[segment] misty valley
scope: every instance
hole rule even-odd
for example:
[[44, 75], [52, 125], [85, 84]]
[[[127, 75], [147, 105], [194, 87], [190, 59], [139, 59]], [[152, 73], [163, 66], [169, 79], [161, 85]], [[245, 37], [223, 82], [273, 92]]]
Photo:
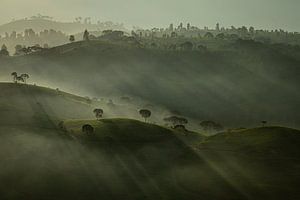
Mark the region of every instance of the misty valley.
[[33, 200], [114, 200], [161, 200], [215, 200], [300, 199], [300, 167], [300, 34], [279, 29], [267, 31], [244, 26], [227, 28], [217, 23], [214, 28], [200, 28], [190, 23], [171, 24], [165, 28], [138, 28], [128, 29], [125, 24], [99, 21], [95, 23], [89, 18], [78, 17], [72, 22], [60, 22], [41, 14], [0, 25], [0, 200], [28, 199]]

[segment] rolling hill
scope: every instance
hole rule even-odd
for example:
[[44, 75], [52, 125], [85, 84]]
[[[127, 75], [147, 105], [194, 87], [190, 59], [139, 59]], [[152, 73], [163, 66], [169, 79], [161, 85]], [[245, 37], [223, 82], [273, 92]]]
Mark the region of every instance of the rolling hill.
[[2, 58], [1, 72], [3, 72], [1, 77], [8, 80], [8, 76], [12, 70], [30, 73], [33, 81], [57, 87], [62, 87], [73, 93], [82, 93], [97, 97], [112, 96], [118, 98], [123, 95], [135, 96], [149, 102], [154, 105], [163, 106], [170, 110], [199, 121], [206, 120], [215, 120], [228, 127], [256, 127], [262, 119], [268, 121], [272, 125], [280, 125], [299, 128], [299, 86], [300, 62], [296, 55], [300, 52], [296, 49], [292, 49], [284, 46], [279, 47], [250, 41], [239, 41], [235, 43], [228, 43], [221, 45], [216, 49], [203, 52], [197, 51], [170, 51], [158, 49], [141, 48], [124, 41], [91, 41], [89, 42], [78, 42], [57, 47], [43, 52], [25, 56], [9, 58]]
[[[105, 28], [95, 24], [86, 24], [74, 22], [63, 22], [55, 21], [47, 19], [35, 18], [37, 19], [23, 19], [17, 20], [1, 25], [0, 26], [0, 35], [4, 35], [6, 32], [10, 33], [14, 31], [18, 32], [24, 32], [25, 29], [32, 29], [36, 32], [38, 32], [52, 29], [57, 31], [61, 31], [67, 34], [74, 34], [81, 33], [83, 30], [88, 29], [92, 31], [104, 30], [103, 29]], [[118, 25], [118, 29], [123, 30], [125, 31], [124, 27], [119, 26]], [[117, 27], [107, 27], [107, 29], [116, 29]]]
[[298, 157], [300, 154], [300, 150], [298, 147], [300, 144], [300, 131], [294, 129], [290, 129], [281, 127], [260, 127], [262, 128], [246, 129], [244, 130], [230, 131], [223, 133], [218, 134], [214, 136], [210, 137], [201, 145], [202, 147], [206, 146], [220, 148], [225, 151], [245, 152], [249, 155], [253, 153], [256, 154], [258, 153], [266, 155], [274, 155], [284, 157]]
[[[1, 90], [0, 105], [1, 114], [0, 129], [0, 156], [2, 161], [0, 165], [0, 199], [100, 199], [138, 199], [172, 199], [183, 198], [195, 199], [202, 195], [210, 199], [222, 194], [230, 192], [233, 196], [239, 196], [232, 187], [199, 159], [188, 146], [176, 136], [180, 133], [175, 133], [171, 130], [133, 120], [119, 119], [103, 120], [104, 125], [98, 130], [103, 134], [118, 135], [128, 142], [119, 140], [114, 146], [91, 140], [87, 144], [86, 140], [76, 139], [66, 132], [59, 130], [57, 122], [68, 117], [74, 120], [67, 120], [67, 124], [77, 122], [76, 118], [89, 118], [91, 107], [91, 103], [84, 98], [66, 93], [32, 85], [2, 83], [0, 86]], [[218, 194], [210, 193], [203, 188], [197, 193], [188, 191], [179, 185], [185, 185], [183, 181], [176, 182], [173, 173], [181, 171], [181, 167], [189, 167], [200, 164], [211, 176], [210, 184], [219, 184], [224, 189]], [[137, 145], [125, 145], [134, 140]], [[141, 143], [138, 138], [147, 141]], [[175, 188], [179, 188], [178, 192], [174, 193]]]
[[[7, 83], [1, 83], [0, 88], [1, 92], [0, 97], [0, 104], [1, 116], [0, 123], [2, 127], [7, 126], [17, 127], [18, 125], [23, 126], [43, 127], [42, 128], [48, 127], [50, 122], [56, 124], [57, 121], [64, 119], [68, 119], [77, 118], [77, 119], [90, 117], [94, 116], [91, 114], [92, 106], [90, 102], [86, 99], [78, 96], [47, 88], [31, 85]], [[53, 127], [53, 124], [49, 125]]]
[[299, 147], [300, 143], [300, 131], [298, 130], [280, 127], [263, 127], [259, 128], [234, 130], [206, 138], [206, 140], [197, 145], [198, 152], [199, 156], [203, 158], [218, 169], [220, 173], [231, 180], [234, 185], [238, 185], [241, 191], [249, 197], [257, 196], [254, 198], [271, 199], [296, 199], [300, 196], [297, 186], [300, 182], [299, 166], [300, 160], [299, 161], [300, 151]]
[[[92, 120], [91, 108], [101, 105], [101, 103], [67, 93], [33, 85], [2, 83], [0, 87], [1, 91], [0, 100], [0, 199], [90, 199], [154, 199], [209, 199], [294, 199], [299, 197], [298, 187], [299, 183], [299, 131], [291, 129], [275, 127], [270, 127], [228, 132], [206, 138], [196, 133], [191, 132], [185, 133], [153, 124], [123, 118]], [[81, 127], [87, 123], [93, 126], [95, 131], [91, 136], [81, 132]], [[63, 120], [64, 129], [60, 129], [57, 123]]]

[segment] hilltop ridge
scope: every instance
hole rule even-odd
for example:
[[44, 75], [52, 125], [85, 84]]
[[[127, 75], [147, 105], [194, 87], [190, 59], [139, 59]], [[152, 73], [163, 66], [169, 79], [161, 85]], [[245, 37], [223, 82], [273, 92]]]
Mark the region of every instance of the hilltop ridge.
[[74, 34], [82, 32], [84, 29], [88, 29], [91, 31], [104, 30], [108, 28], [115, 29], [119, 29], [125, 31], [127, 30], [124, 27], [117, 24], [112, 24], [112, 27], [106, 27], [105, 28], [103, 24], [87, 24], [76, 22], [61, 22], [48, 19], [37, 18], [33, 19], [23, 19], [17, 20], [4, 24], [0, 25], [0, 35], [4, 35], [6, 32], [10, 33], [14, 31], [18, 32], [22, 32], [26, 29], [32, 29], [36, 32], [38, 32], [52, 29], [57, 31], [61, 31], [67, 34]]

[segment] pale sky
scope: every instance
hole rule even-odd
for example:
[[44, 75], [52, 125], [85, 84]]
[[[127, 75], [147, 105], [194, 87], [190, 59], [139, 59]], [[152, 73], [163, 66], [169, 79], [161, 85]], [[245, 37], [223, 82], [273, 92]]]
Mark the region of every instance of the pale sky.
[[91, 17], [94, 22], [98, 19], [102, 21], [110, 20], [116, 22], [123, 23], [130, 28], [134, 25], [144, 27], [163, 27], [167, 26], [171, 23], [177, 24], [181, 22], [185, 23], [189, 22], [200, 27], [206, 26], [213, 27], [218, 22], [223, 26], [228, 27], [232, 25], [239, 26], [245, 25], [248, 26], [252, 25], [257, 28], [273, 29], [282, 28], [291, 31], [300, 31], [300, 0], [0, 0], [0, 24], [16, 19], [28, 17], [38, 14], [53, 16], [55, 20], [72, 21], [76, 16]]

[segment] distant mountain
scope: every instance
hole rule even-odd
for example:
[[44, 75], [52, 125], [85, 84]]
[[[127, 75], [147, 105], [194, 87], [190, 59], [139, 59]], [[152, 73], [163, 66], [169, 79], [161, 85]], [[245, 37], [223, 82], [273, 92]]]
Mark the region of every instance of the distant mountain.
[[73, 34], [81, 32], [85, 29], [87, 29], [91, 31], [103, 30], [108, 29], [116, 29], [126, 31], [122, 24], [115, 24], [111, 22], [106, 22], [95, 24], [89, 23], [83, 24], [85, 23], [75, 22], [60, 22], [47, 19], [37, 18], [33, 19], [24, 19], [13, 21], [12, 22], [1, 25], [0, 26], [0, 35], [4, 35], [7, 31], [7, 33], [11, 33], [13, 31], [19, 32], [23, 32], [26, 29], [32, 29], [36, 32], [40, 32], [40, 31], [52, 29], [61, 31], [67, 34]]

